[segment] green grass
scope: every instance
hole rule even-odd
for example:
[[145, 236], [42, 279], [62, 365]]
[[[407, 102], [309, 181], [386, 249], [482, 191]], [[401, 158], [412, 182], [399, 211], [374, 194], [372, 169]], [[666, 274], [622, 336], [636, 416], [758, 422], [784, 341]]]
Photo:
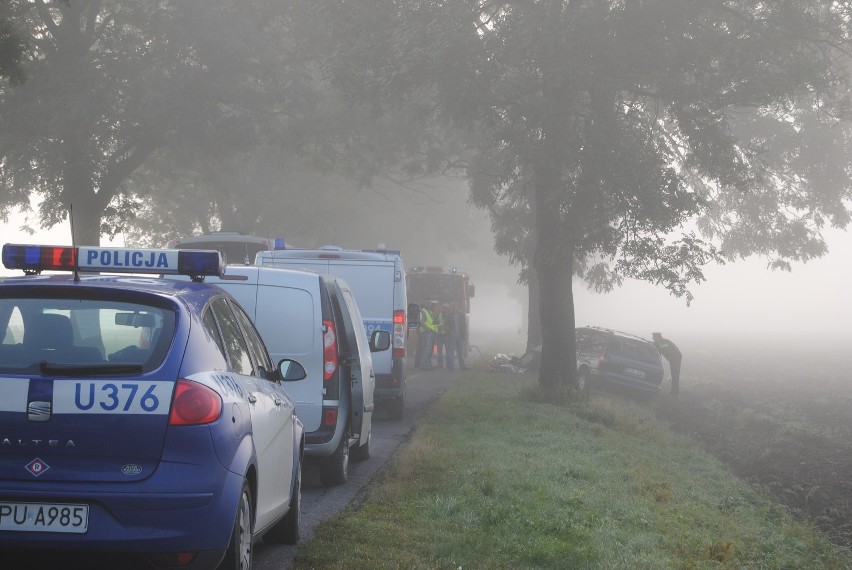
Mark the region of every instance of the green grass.
[[380, 475], [364, 502], [319, 527], [314, 539], [301, 546], [293, 568], [406, 568], [411, 569], [550, 568], [852, 568], [852, 554], [833, 545], [813, 527], [793, 520], [784, 509], [750, 488], [690, 440], [670, 432], [647, 408], [614, 395], [595, 395], [585, 401], [573, 402], [557, 397], [554, 405], [539, 393], [534, 377], [494, 374], [482, 368], [471, 371], [426, 414], [411, 442]]

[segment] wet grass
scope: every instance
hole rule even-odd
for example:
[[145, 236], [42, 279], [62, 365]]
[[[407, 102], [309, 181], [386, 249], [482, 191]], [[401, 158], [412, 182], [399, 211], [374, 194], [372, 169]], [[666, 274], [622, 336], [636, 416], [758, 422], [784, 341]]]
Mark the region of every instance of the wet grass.
[[852, 568], [852, 554], [833, 545], [809, 523], [796, 521], [786, 510], [745, 483], [690, 439], [671, 431], [649, 406], [610, 394], [596, 394], [579, 402], [566, 397], [548, 401], [538, 392], [535, 377], [496, 374], [479, 367], [466, 374], [461, 384], [443, 396], [424, 417], [410, 443], [380, 475], [362, 504], [320, 526], [314, 538], [301, 547], [294, 568], [723, 568]]

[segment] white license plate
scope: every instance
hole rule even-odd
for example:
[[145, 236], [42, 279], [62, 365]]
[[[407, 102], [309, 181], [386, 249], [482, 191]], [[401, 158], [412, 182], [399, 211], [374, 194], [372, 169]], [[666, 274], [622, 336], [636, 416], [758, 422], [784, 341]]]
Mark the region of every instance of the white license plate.
[[631, 368], [625, 368], [624, 371], [626, 374], [634, 376], [638, 378], [644, 378], [646, 377], [646, 373], [642, 370]]
[[0, 531], [44, 532], [67, 533], [83, 533], [87, 532], [89, 505], [70, 504], [24, 503], [0, 502]]

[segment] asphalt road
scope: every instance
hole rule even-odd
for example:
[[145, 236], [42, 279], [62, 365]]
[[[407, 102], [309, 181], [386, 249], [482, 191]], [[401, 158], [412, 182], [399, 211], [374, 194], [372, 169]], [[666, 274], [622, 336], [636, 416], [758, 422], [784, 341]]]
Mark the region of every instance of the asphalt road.
[[[373, 432], [371, 444], [371, 456], [367, 461], [350, 463], [348, 483], [327, 489], [321, 486], [316, 468], [309, 465], [303, 469], [301, 528], [301, 542], [310, 539], [320, 523], [340, 512], [348, 505], [362, 497], [366, 487], [397, 450], [409, 439], [419, 417], [429, 404], [436, 400], [444, 390], [456, 383], [463, 374], [457, 370], [453, 372], [443, 369], [428, 371], [409, 370], [404, 416], [402, 420], [389, 420], [378, 409], [373, 419]], [[255, 547], [253, 570], [283, 570], [291, 567], [299, 546], [269, 545], [262, 543]]]

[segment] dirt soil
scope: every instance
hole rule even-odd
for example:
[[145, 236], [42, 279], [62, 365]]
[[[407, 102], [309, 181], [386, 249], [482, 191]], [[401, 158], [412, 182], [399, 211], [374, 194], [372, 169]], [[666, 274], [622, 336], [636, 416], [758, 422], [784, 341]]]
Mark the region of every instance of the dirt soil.
[[792, 349], [779, 347], [716, 348], [698, 345], [692, 354], [685, 352], [680, 395], [676, 398], [668, 394], [668, 385], [664, 383], [664, 393], [651, 403], [659, 417], [668, 421], [673, 428], [692, 437], [746, 480], [762, 488], [798, 516], [812, 520], [837, 544], [852, 548], [852, 359], [838, 352], [819, 354]]

